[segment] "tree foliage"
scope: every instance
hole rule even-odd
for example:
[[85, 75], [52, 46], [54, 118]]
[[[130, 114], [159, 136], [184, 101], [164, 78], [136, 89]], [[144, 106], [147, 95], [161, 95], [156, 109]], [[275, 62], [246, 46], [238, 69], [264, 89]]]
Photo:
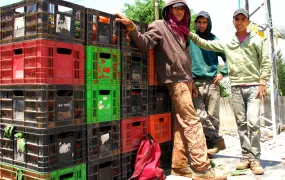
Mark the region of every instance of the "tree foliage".
[[281, 50], [278, 50], [276, 54], [276, 61], [277, 71], [278, 85], [279, 95], [284, 96], [285, 94], [285, 63]]
[[[135, 0], [135, 3], [133, 4], [129, 3], [125, 3], [124, 5], [123, 12], [127, 17], [133, 20], [134, 20], [147, 23], [148, 24], [152, 23], [155, 19], [154, 4], [154, 0]], [[165, 1], [163, 0], [158, 0], [159, 15], [159, 19], [162, 19], [162, 10], [165, 5]], [[192, 10], [191, 11], [191, 23], [190, 28], [193, 33], [194, 28], [194, 24], [193, 26], [195, 16]]]

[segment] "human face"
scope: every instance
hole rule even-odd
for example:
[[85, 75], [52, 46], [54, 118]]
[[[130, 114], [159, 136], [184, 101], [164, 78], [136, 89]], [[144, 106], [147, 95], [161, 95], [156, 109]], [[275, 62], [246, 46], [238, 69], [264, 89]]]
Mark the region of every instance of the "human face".
[[199, 32], [205, 32], [207, 29], [208, 23], [208, 19], [204, 17], [198, 17], [197, 21], [196, 22], [196, 26]]
[[239, 14], [235, 16], [233, 20], [234, 25], [236, 29], [237, 33], [242, 33], [247, 31], [247, 26], [248, 26], [250, 22], [249, 20], [246, 16], [242, 14]]
[[172, 7], [172, 11], [173, 15], [177, 18], [178, 21], [181, 21], [183, 18], [186, 10], [185, 6], [181, 6], [177, 7]]

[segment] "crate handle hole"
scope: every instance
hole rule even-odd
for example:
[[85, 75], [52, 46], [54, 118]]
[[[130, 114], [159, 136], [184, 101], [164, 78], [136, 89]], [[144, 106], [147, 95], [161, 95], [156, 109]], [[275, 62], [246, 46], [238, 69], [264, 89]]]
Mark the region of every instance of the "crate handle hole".
[[100, 95], [110, 95], [110, 90], [100, 90], [99, 94], [100, 92]]
[[73, 91], [71, 90], [58, 90], [57, 92], [57, 96], [72, 96], [73, 95]]
[[15, 90], [14, 92], [13, 90], [14, 96], [24, 96], [24, 95], [23, 91], [18, 90]]
[[141, 57], [132, 57], [132, 61], [135, 62], [140, 63], [142, 61]]
[[107, 162], [100, 164], [99, 168], [100, 166], [100, 170], [101, 169], [111, 166], [111, 161], [108, 161], [110, 162]]
[[71, 49], [63, 48], [57, 48], [57, 53], [60, 54], [71, 55], [72, 51]]
[[73, 132], [62, 132], [64, 133], [59, 133], [58, 136], [59, 139], [64, 139], [73, 137]]
[[75, 173], [71, 172], [60, 176], [60, 180], [64, 180], [73, 178], [74, 175], [73, 174]]
[[103, 126], [105, 127], [100, 127], [99, 130], [101, 132], [109, 132], [111, 130], [111, 126]]
[[111, 58], [111, 54], [107, 53], [100, 53], [100, 58], [106, 59], [110, 59]]
[[14, 55], [18, 55], [23, 54], [23, 52], [22, 48], [18, 48], [20, 49], [14, 49]]
[[159, 118], [159, 122], [162, 123], [160, 122], [164, 122], [164, 118]]
[[131, 91], [133, 92], [130, 94], [134, 95], [141, 94], [142, 89], [141, 91], [141, 89], [136, 89]]
[[138, 126], [140, 126], [141, 122], [142, 121], [137, 121], [139, 122], [133, 122], [132, 125], [133, 127]]

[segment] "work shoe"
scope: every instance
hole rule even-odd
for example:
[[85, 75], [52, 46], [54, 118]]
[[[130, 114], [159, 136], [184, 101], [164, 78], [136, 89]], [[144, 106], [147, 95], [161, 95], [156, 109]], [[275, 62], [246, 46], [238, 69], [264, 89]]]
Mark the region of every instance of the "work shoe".
[[264, 174], [264, 170], [260, 164], [260, 161], [258, 160], [251, 160], [250, 163], [250, 169], [252, 170], [253, 174], [258, 175], [263, 175]]
[[172, 168], [171, 173], [171, 175], [182, 176], [190, 178], [192, 177], [193, 172], [190, 167], [186, 167], [184, 168]]
[[209, 149], [208, 149], [207, 153], [211, 155], [215, 154], [222, 150], [226, 149], [226, 148], [225, 144], [224, 139], [222, 139], [218, 141], [213, 148]]
[[238, 170], [242, 170], [247, 169], [250, 167], [250, 163], [249, 159], [243, 158], [245, 159], [243, 159], [236, 165], [236, 169]]
[[228, 178], [225, 176], [218, 176], [215, 174], [215, 170], [212, 168], [209, 169], [203, 172], [197, 172], [193, 173], [192, 178], [192, 180], [225, 180]]

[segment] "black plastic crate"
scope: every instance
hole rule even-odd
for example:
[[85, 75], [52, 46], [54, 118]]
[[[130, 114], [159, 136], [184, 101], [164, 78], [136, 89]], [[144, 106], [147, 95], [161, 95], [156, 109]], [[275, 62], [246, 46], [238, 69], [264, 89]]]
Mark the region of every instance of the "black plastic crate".
[[119, 155], [121, 151], [120, 150], [121, 146], [120, 133], [120, 121], [117, 120], [115, 121], [104, 122], [87, 125], [87, 135], [88, 157], [88, 162], [91, 162], [96, 161], [99, 159], [104, 159], [108, 157], [108, 158]]
[[142, 85], [140, 84], [147, 85], [148, 83], [148, 66], [147, 68], [148, 62], [147, 57], [147, 53], [138, 52], [130, 51], [121, 51], [121, 83], [123, 84]]
[[[139, 51], [138, 47], [136, 45], [132, 39], [131, 40], [130, 32], [128, 32], [123, 24], [121, 22], [120, 27], [120, 36], [121, 48], [122, 50], [126, 50]], [[147, 31], [148, 25], [145, 23], [140, 22], [138, 21], [132, 20], [136, 26], [137, 30], [141, 33], [143, 34], [144, 33]]]
[[120, 155], [116, 155], [118, 156], [114, 156], [111, 158], [99, 159], [101, 160], [91, 162], [87, 162], [87, 170], [88, 180], [121, 180], [121, 162]]
[[84, 86], [60, 85], [27, 85], [23, 86], [0, 86], [0, 123], [5, 125], [10, 124], [20, 127], [27, 127], [31, 129], [43, 130], [44, 131], [49, 129], [58, 132], [62, 129], [74, 130], [75, 126], [81, 125], [85, 125], [84, 94]]
[[86, 11], [86, 18], [87, 22], [86, 31], [86, 45], [89, 46], [97, 46], [108, 47], [112, 48], [119, 49], [120, 45], [120, 23], [116, 22], [115, 19], [116, 17], [112, 14], [93, 9], [87, 8]]
[[146, 85], [121, 85], [121, 119], [128, 118], [138, 117], [143, 116], [147, 116], [148, 114], [148, 108], [147, 110], [148, 102], [148, 86]]
[[[23, 128], [11, 127], [1, 125], [1, 134], [0, 138], [1, 142], [2, 161], [5, 162], [40, 172], [49, 172], [54, 170], [63, 168], [86, 162], [86, 129], [82, 129], [75, 131], [64, 131], [60, 133], [54, 134], [41, 134], [35, 130], [32, 133]], [[4, 151], [7, 155], [9, 151], [9, 157], [5, 156]]]
[[172, 141], [170, 141], [166, 142], [160, 143], [161, 154], [160, 161], [160, 167], [165, 170], [169, 170], [171, 168], [172, 158]]
[[122, 170], [122, 180], [128, 180], [132, 175], [134, 171], [135, 162], [137, 153], [138, 150], [134, 150], [136, 151], [126, 152], [128, 153], [122, 153], [121, 156], [121, 163], [122, 165], [121, 164]]
[[21, 41], [26, 40], [39, 38], [43, 39], [47, 39], [72, 43], [84, 44], [85, 38], [85, 7], [69, 2], [61, 0], [23, 0], [23, 1], [8, 5], [1, 8], [1, 44]]
[[163, 85], [156, 85], [152, 86], [148, 86], [148, 115], [162, 114], [167, 112], [171, 112], [172, 106], [172, 102], [167, 87]]

